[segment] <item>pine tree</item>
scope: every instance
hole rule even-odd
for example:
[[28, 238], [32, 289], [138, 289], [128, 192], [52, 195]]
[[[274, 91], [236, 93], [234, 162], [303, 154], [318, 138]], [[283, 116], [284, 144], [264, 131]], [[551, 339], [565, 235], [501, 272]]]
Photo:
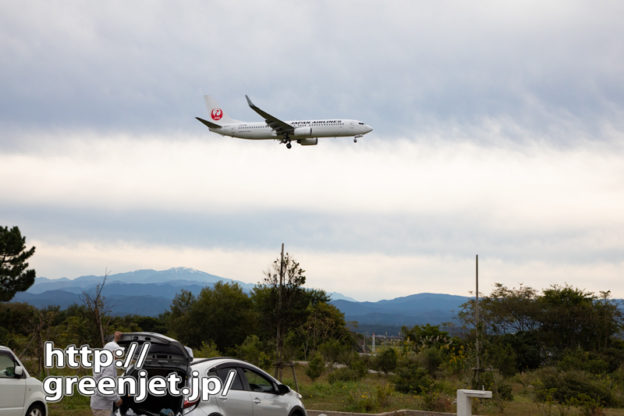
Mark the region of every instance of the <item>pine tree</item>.
[[12, 299], [17, 291], [25, 291], [33, 284], [36, 274], [35, 269], [28, 269], [29, 264], [25, 261], [34, 254], [35, 250], [34, 246], [29, 249], [26, 249], [25, 239], [17, 226], [10, 228], [0, 226], [0, 301], [8, 301]]

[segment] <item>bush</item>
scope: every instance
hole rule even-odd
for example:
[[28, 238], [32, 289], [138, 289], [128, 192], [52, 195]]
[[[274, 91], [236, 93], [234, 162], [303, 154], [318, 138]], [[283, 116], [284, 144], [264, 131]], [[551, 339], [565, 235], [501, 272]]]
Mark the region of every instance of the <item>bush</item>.
[[478, 390], [483, 389], [493, 391], [493, 399], [500, 401], [509, 401], [513, 400], [512, 387], [506, 380], [501, 373], [494, 371], [484, 371], [480, 373], [479, 380], [473, 379], [472, 382], [472, 388]]
[[505, 376], [511, 376], [515, 374], [518, 366], [516, 353], [510, 343], [506, 343], [499, 340], [499, 342], [492, 342], [486, 345], [485, 351], [486, 361], [499, 371]]
[[419, 393], [430, 390], [434, 383], [432, 379], [424, 368], [420, 367], [416, 359], [412, 355], [402, 360], [398, 364], [395, 376], [393, 378], [396, 390], [403, 393]]
[[601, 408], [599, 401], [584, 393], [581, 393], [569, 400], [569, 404], [576, 407], [580, 408], [583, 416], [600, 416], [605, 415]]
[[358, 374], [358, 379], [364, 377], [368, 373], [368, 369], [367, 362], [357, 353], [353, 352], [350, 356], [350, 358], [346, 361], [347, 367]]
[[376, 368], [382, 371], [386, 374], [396, 369], [397, 363], [397, 356], [396, 351], [392, 348], [388, 348], [376, 357], [375, 364]]
[[375, 410], [379, 407], [375, 400], [374, 396], [367, 392], [354, 391], [349, 394], [347, 401], [347, 410], [354, 412], [370, 412]]
[[603, 374], [609, 371], [609, 363], [601, 358], [598, 354], [578, 349], [566, 351], [557, 365], [557, 367], [565, 371], [575, 370], [579, 370], [595, 374]]
[[313, 381], [317, 379], [323, 372], [325, 368], [325, 362], [320, 352], [314, 354], [313, 358], [309, 361], [308, 366], [305, 371], [305, 374]]
[[568, 404], [579, 403], [585, 401], [585, 396], [589, 396], [597, 405], [602, 406], [616, 405], [614, 397], [610, 387], [607, 382], [587, 372], [575, 370], [564, 372], [551, 367], [538, 370], [539, 383], [536, 383], [535, 390], [536, 398], [541, 401], [546, 401], [550, 396], [556, 401], [563, 404]]
[[437, 392], [430, 391], [423, 394], [422, 398], [423, 400], [423, 406], [424, 410], [440, 412], [450, 412], [452, 409], [452, 402], [449, 398], [444, 396]]
[[425, 368], [428, 374], [433, 377], [443, 361], [441, 352], [439, 348], [435, 347], [430, 347], [422, 350], [418, 355], [418, 361], [421, 366]]
[[378, 385], [376, 388], [375, 395], [377, 402], [381, 407], [385, 407], [390, 405], [390, 399], [393, 393], [393, 389], [391, 384], [386, 384], [382, 385]]
[[376, 387], [374, 393], [371, 393], [367, 391], [357, 391], [351, 392], [347, 400], [347, 410], [355, 412], [369, 412], [379, 410], [390, 405], [390, 397], [393, 391], [391, 385], [386, 384], [386, 385]]
[[364, 360], [356, 352], [352, 352], [349, 354], [343, 354], [343, 357], [346, 362], [346, 367], [336, 369], [330, 373], [328, 379], [330, 383], [334, 383], [338, 381], [358, 381], [368, 373], [368, 369]]

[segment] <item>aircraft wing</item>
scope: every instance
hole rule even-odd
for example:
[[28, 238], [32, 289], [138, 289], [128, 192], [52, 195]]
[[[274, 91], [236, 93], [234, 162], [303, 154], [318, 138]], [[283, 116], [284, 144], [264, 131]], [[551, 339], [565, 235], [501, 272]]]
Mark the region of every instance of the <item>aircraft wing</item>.
[[279, 135], [284, 135], [291, 134], [294, 130], [293, 126], [275, 117], [264, 111], [258, 107], [254, 104], [252, 102], [246, 94], [245, 96], [250, 107], [262, 117], [263, 117], [268, 125]]

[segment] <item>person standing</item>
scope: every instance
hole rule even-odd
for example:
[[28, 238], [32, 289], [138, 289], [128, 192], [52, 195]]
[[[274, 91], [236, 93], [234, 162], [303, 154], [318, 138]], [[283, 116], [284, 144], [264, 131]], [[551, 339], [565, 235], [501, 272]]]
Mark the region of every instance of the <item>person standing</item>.
[[[115, 395], [102, 395], [96, 390], [95, 394], [91, 396], [90, 405], [93, 416], [111, 416], [113, 413], [114, 406], [120, 407], [123, 401], [115, 391]], [[100, 372], [96, 373], [94, 367], [93, 374], [96, 384], [101, 378], [105, 377], [117, 380], [117, 370], [115, 364], [115, 359], [110, 365], [101, 368]], [[111, 351], [114, 357], [117, 357], [113, 354], [118, 350], [124, 350], [117, 343], [121, 337], [122, 333], [116, 330], [113, 341], [107, 343], [104, 347], [104, 349]]]

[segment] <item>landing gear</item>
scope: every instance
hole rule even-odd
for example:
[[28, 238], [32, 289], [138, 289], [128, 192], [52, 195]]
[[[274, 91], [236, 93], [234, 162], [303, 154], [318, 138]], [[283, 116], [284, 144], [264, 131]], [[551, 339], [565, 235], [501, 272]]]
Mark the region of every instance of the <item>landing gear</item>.
[[289, 150], [290, 149], [292, 148], [291, 139], [287, 136], [281, 140], [281, 143], [286, 144], [286, 146]]
[[354, 143], [357, 143], [357, 138], [354, 138]]

